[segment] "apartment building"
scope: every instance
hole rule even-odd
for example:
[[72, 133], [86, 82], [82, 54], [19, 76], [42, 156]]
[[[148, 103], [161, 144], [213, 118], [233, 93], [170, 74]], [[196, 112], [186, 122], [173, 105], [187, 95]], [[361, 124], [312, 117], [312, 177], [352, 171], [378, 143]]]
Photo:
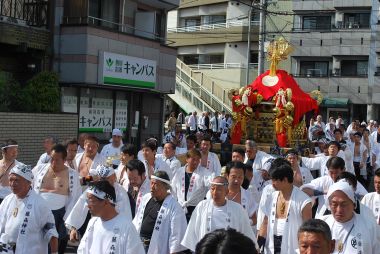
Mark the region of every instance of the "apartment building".
[[379, 60], [380, 53], [379, 40], [379, 0], [326, 0], [320, 1], [310, 0], [293, 0], [292, 10], [295, 15], [293, 15], [293, 28], [291, 33], [290, 40], [295, 49], [291, 56], [291, 72], [301, 87], [307, 91], [320, 90], [325, 98], [322, 110], [323, 115], [336, 117], [339, 112], [345, 119], [356, 118], [363, 120], [372, 119], [380, 119], [379, 110], [380, 97]]
[[[253, 9], [251, 19], [248, 18], [251, 1], [207, 0], [201, 0], [197, 1], [189, 0], [182, 0], [178, 9], [170, 12], [168, 23], [168, 32], [167, 37], [170, 45], [178, 47], [178, 58], [183, 62], [194, 70], [198, 70], [207, 76], [211, 78], [218, 84], [228, 88], [246, 86], [247, 56], [249, 55], [250, 60], [249, 73], [249, 81], [252, 81], [257, 75], [259, 13]], [[248, 35], [249, 25], [251, 25], [251, 32], [250, 37], [251, 43], [248, 51]]]

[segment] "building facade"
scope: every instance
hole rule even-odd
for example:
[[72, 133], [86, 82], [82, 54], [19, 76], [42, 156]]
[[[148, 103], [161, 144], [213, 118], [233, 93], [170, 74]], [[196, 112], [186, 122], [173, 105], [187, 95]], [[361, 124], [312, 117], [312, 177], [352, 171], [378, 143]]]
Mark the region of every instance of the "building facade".
[[380, 119], [378, 107], [380, 100], [380, 82], [378, 69], [380, 65], [379, 58], [379, 1], [369, 0], [348, 1], [338, 0], [311, 1], [293, 0], [292, 10], [293, 14], [293, 28], [291, 33], [290, 40], [295, 49], [291, 56], [291, 72], [304, 91], [320, 90], [326, 99], [324, 104], [326, 117], [332, 116], [336, 117], [339, 112], [346, 119], [353, 118], [363, 120]]

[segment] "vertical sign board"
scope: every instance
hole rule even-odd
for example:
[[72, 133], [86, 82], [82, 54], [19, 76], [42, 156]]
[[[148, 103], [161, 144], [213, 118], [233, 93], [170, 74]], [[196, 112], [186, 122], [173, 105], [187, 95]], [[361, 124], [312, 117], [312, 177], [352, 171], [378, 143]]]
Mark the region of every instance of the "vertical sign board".
[[133, 87], [154, 89], [156, 85], [156, 61], [145, 59], [107, 52], [100, 51], [99, 55], [98, 76], [98, 83], [106, 85], [113, 85], [128, 86]]
[[92, 98], [92, 102], [90, 104], [90, 99], [87, 97], [81, 97], [80, 104], [79, 132], [111, 132], [113, 124], [113, 99], [96, 98]]
[[125, 132], [127, 128], [127, 123], [128, 101], [126, 100], [121, 100], [117, 99], [116, 101], [115, 118], [115, 128], [117, 128]]

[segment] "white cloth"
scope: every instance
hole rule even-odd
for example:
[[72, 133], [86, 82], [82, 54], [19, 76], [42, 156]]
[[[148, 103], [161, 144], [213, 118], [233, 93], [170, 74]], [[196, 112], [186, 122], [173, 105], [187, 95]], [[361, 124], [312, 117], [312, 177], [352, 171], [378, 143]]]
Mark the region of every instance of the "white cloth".
[[205, 168], [212, 174], [215, 176], [219, 176], [221, 173], [221, 165], [218, 157], [217, 154], [216, 154], [212, 152], [208, 152], [207, 165]]
[[353, 162], [364, 162], [365, 165], [367, 158], [363, 158], [363, 153], [367, 151], [367, 147], [364, 144], [360, 143], [359, 148], [359, 155], [357, 156], [354, 154], [355, 144], [354, 144], [350, 146], [349, 147], [353, 156]]
[[[84, 191], [75, 204], [71, 211], [68, 211], [69, 213], [65, 222], [67, 228], [70, 229], [73, 227], [78, 230], [84, 223], [89, 210], [87, 204], [87, 191]], [[115, 208], [117, 212], [121, 214], [126, 216], [131, 222], [132, 216], [129, 198], [128, 194], [124, 188], [120, 184], [116, 183], [114, 185], [116, 196], [116, 204]]]
[[343, 152], [344, 152], [345, 156], [345, 165], [346, 171], [351, 173], [355, 175], [355, 172], [353, 164], [353, 155], [350, 148], [349, 149], [349, 145], [347, 145], [347, 146]]
[[121, 163], [120, 163], [115, 171], [116, 179], [117, 177], [117, 182], [127, 191], [128, 191], [129, 183], [129, 181], [125, 166]]
[[313, 179], [314, 181], [314, 179], [309, 169], [304, 167], [299, 167], [302, 178], [302, 184], [306, 184], [311, 182]]
[[[320, 176], [328, 175], [328, 170], [326, 165], [327, 161], [332, 157], [330, 156], [323, 155], [313, 158], [302, 157], [302, 163], [303, 165], [311, 170], [320, 170]], [[345, 160], [345, 156], [343, 151], [340, 150], [337, 155], [339, 157], [340, 157], [344, 160]]]
[[[182, 133], [179, 134], [178, 142], [179, 140], [178, 144], [175, 142], [177, 144], [176, 147], [182, 148], [186, 148], [187, 147], [186, 136]], [[174, 141], [176, 138], [175, 132], [174, 131], [170, 131], [172, 132], [169, 132], [164, 136], [163, 143], [164, 144], [171, 142], [174, 142]]]
[[[179, 204], [172, 195], [168, 195], [165, 199], [159, 211], [159, 215], [155, 223], [153, 232], [149, 247], [148, 254], [161, 254], [174, 253], [182, 251], [185, 249], [180, 243], [185, 233], [187, 227], [187, 223], [186, 218], [184, 212]], [[143, 198], [142, 204], [139, 208], [133, 221], [134, 226], [135, 226], [138, 233], [140, 232], [144, 214], [145, 208], [147, 204], [152, 197], [150, 193], [147, 193]]]
[[372, 192], [367, 194], [366, 194], [360, 202], [369, 208], [370, 208], [378, 224], [380, 217], [380, 194], [379, 194], [376, 192]]
[[46, 152], [44, 153], [40, 156], [38, 161], [36, 165], [45, 164], [45, 163], [49, 163], [51, 159], [50, 154], [49, 156]]
[[[184, 237], [181, 244], [190, 250], [195, 251], [196, 244], [202, 239], [204, 235], [217, 229], [222, 228], [226, 228], [230, 227], [252, 239], [255, 244], [257, 249], [256, 237], [250, 226], [249, 218], [246, 212], [241, 206], [235, 202], [226, 199], [226, 214], [223, 216], [225, 220], [223, 227], [215, 227], [215, 218], [212, 216], [214, 207], [213, 200], [202, 200], [197, 206], [194, 210], [190, 220]], [[216, 224], [220, 224], [220, 221]]]
[[[16, 195], [12, 193], [6, 197], [0, 206], [0, 232], [2, 241], [9, 238], [8, 233], [9, 235], [8, 229], [14, 232], [17, 229], [17, 242], [16, 241], [17, 248], [15, 254], [41, 254], [48, 253], [48, 244], [52, 236], [58, 238], [58, 234], [55, 227], [53, 214], [45, 202], [34, 190], [30, 190], [26, 197], [22, 201], [17, 199]], [[17, 216], [15, 218], [13, 215], [15, 208], [18, 208]], [[18, 229], [11, 224], [17, 224], [21, 225]], [[6, 243], [12, 243], [10, 241]]]
[[197, 117], [193, 115], [192, 114], [189, 118], [187, 123], [190, 128], [190, 131], [196, 131], [197, 129]]
[[[288, 254], [296, 253], [295, 249], [298, 249], [298, 243], [297, 234], [299, 228], [303, 222], [302, 216], [302, 212], [305, 207], [308, 203], [311, 203], [311, 199], [303, 192], [299, 189], [293, 185], [293, 188], [289, 202], [288, 206], [287, 215], [287, 219], [284, 228], [284, 233], [282, 236], [281, 253]], [[267, 234], [267, 239], [265, 249], [267, 254], [274, 253], [274, 225], [276, 218], [277, 200], [280, 192], [275, 190], [267, 200], [265, 207], [264, 213], [268, 219]]]
[[[370, 223], [366, 222], [366, 218], [360, 215], [355, 214], [352, 220], [348, 222], [344, 223], [340, 223], [336, 221], [332, 215], [328, 215], [321, 218], [323, 220], [328, 224], [331, 230], [332, 234], [332, 238], [335, 239], [335, 247], [334, 254], [338, 253], [338, 246], [339, 242], [343, 242], [343, 249], [342, 254], [357, 254], [361, 253], [370, 254], [374, 254], [378, 253], [380, 246], [380, 239], [379, 230], [378, 226], [374, 223]], [[347, 240], [344, 239], [347, 237]]]
[[222, 129], [221, 126], [222, 128], [221, 124], [221, 120], [218, 118], [214, 116], [210, 119], [210, 121], [211, 127], [213, 132], [221, 132]]
[[162, 154], [158, 155], [156, 155], [156, 157], [160, 157], [163, 161], [167, 163], [168, 167], [169, 166], [172, 173], [173, 178], [176, 172], [181, 166], [181, 162], [174, 156], [170, 158], [167, 158]]
[[[71, 211], [82, 193], [82, 188], [79, 181], [79, 176], [78, 172], [73, 169], [69, 168], [68, 169], [69, 173], [68, 176], [68, 180], [67, 178], [69, 189], [69, 194], [65, 204], [65, 214], [63, 218], [65, 220], [68, 216], [68, 215]], [[46, 164], [41, 164], [36, 166], [33, 170], [34, 178], [34, 182], [33, 187], [37, 194], [40, 194], [41, 184], [42, 186], [42, 181], [44, 177], [48, 171], [51, 165], [50, 163]]]
[[212, 176], [210, 172], [202, 166], [198, 166], [198, 167], [192, 174], [187, 194], [187, 200], [185, 200], [185, 170], [187, 165], [178, 169], [172, 181], [172, 188], [173, 194], [177, 199], [180, 205], [184, 208], [188, 206], [196, 206], [201, 201], [205, 198], [210, 185], [210, 180], [212, 180]]
[[108, 253], [123, 254], [127, 254], [131, 253], [136, 254], [145, 254], [143, 246], [134, 226], [129, 218], [123, 214], [118, 214], [117, 216], [108, 221], [104, 221], [98, 217], [94, 217], [90, 220], [86, 231], [82, 239], [78, 248], [78, 254], [103, 254]]
[[275, 189], [274, 189], [272, 184], [271, 183], [266, 186], [263, 189], [260, 201], [257, 213], [257, 225], [256, 223], [257, 230], [261, 230], [260, 229], [265, 217], [265, 212], [267, 199], [271, 197], [272, 193], [275, 192]]
[[[106, 161], [106, 160], [101, 154], [97, 153], [93, 160], [91, 165], [89, 169], [89, 172], [91, 169], [95, 170], [98, 165], [104, 165]], [[84, 153], [84, 152], [82, 153], [78, 153], [75, 158], [75, 165], [79, 168], [75, 168], [75, 170], [79, 170], [80, 163], [83, 157]]]
[[[11, 186], [5, 186], [1, 185], [1, 182], [0, 184], [0, 199], [3, 199], [8, 195], [12, 193], [10, 187]], [[8, 173], [9, 173], [11, 169], [17, 165], [24, 164], [18, 161], [16, 159], [14, 165], [10, 168], [8, 169]]]
[[121, 142], [122, 143], [118, 146], [120, 147], [114, 147], [112, 144], [112, 143], [105, 145], [101, 151], [101, 153], [100, 153], [104, 158], [111, 157], [115, 157], [113, 164], [118, 165], [120, 164], [120, 160], [121, 148], [122, 148], [124, 144]]
[[[168, 175], [170, 180], [174, 179], [173, 178], [173, 173], [170, 168], [168, 164], [163, 160], [159, 154], [157, 154], [155, 158], [153, 169], [153, 172], [161, 171], [165, 171]], [[147, 176], [150, 171], [149, 169], [150, 167], [147, 161], [145, 159], [143, 162], [145, 166]]]

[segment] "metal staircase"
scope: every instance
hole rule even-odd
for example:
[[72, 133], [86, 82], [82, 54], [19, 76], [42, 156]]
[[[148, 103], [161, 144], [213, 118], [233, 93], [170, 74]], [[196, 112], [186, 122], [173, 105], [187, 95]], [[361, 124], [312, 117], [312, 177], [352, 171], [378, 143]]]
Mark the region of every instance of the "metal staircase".
[[182, 108], [188, 113], [195, 110], [199, 112], [208, 111], [212, 112], [217, 111], [221, 111], [223, 110], [229, 113], [231, 112], [231, 102], [228, 96], [228, 91], [223, 88], [206, 76], [199, 72], [195, 72], [188, 66], [177, 58], [176, 67], [176, 79], [175, 94], [169, 94], [169, 97], [172, 99]]

